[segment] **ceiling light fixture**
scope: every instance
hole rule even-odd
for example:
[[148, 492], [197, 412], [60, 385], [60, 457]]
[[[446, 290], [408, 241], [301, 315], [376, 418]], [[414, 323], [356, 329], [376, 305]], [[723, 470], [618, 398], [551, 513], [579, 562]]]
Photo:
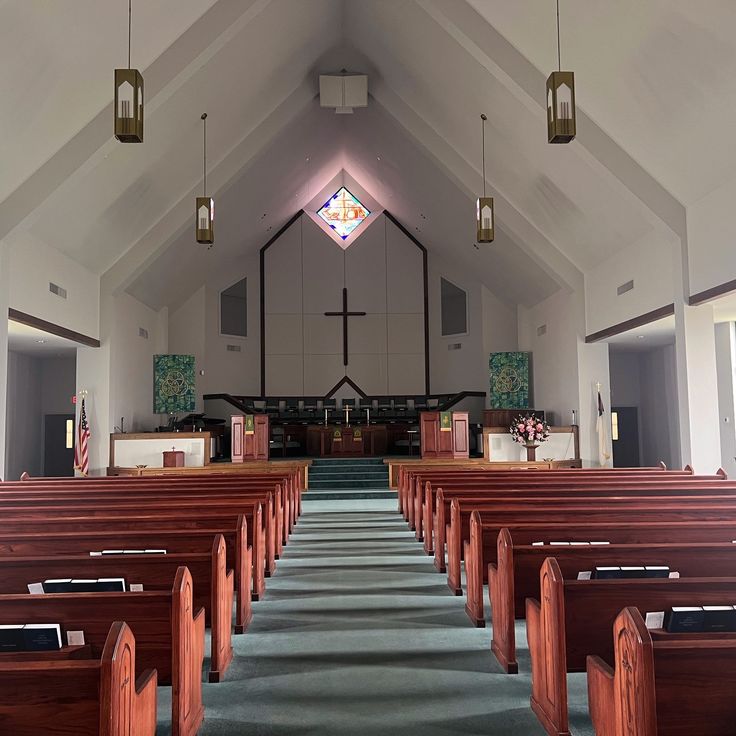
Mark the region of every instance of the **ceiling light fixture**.
[[495, 236], [494, 229], [494, 202], [493, 197], [488, 197], [486, 193], [485, 147], [485, 125], [487, 118], [486, 114], [481, 114], [482, 126], [482, 166], [483, 188], [483, 196], [477, 199], [476, 212], [476, 219], [477, 243], [488, 243], [493, 242]]
[[561, 70], [561, 58], [559, 0], [557, 0], [557, 33], [558, 71], [553, 71], [548, 78], [546, 86], [547, 94], [547, 119], [548, 143], [570, 143], [576, 136], [576, 122], [574, 76], [574, 72]]
[[114, 122], [114, 135], [117, 140], [124, 143], [143, 143], [143, 92], [144, 86], [142, 76], [138, 70], [130, 68], [131, 58], [131, 40], [132, 0], [129, 0], [128, 45], [128, 69], [115, 69]]
[[203, 186], [204, 192], [203, 197], [196, 197], [196, 239], [198, 243], [212, 245], [214, 242], [214, 200], [207, 196], [207, 185], [206, 177], [207, 173], [206, 150], [206, 126], [207, 112], [200, 115], [203, 122]]

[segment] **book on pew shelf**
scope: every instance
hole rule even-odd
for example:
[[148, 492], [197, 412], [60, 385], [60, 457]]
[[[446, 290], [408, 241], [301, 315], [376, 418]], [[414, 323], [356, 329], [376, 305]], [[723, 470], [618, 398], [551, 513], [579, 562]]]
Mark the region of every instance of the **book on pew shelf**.
[[532, 546], [544, 546], [544, 542], [538, 541], [536, 542], [532, 542]]
[[167, 554], [167, 550], [163, 549], [147, 549], [143, 551], [147, 554]]
[[670, 572], [670, 568], [667, 566], [645, 566], [645, 578], [669, 578]]
[[72, 579], [48, 579], [43, 582], [43, 593], [59, 593], [70, 592], [71, 588]]
[[32, 583], [28, 584], [28, 590], [30, 594], [34, 595], [43, 594], [44, 592], [43, 583]]
[[70, 585], [70, 592], [78, 593], [97, 592], [98, 590], [96, 579], [72, 579]]
[[661, 629], [664, 627], [665, 611], [659, 611], [657, 612], [646, 612], [645, 622], [646, 628], [651, 630], [654, 629]]
[[89, 554], [91, 556], [102, 556], [102, 551], [90, 551]]
[[123, 554], [124, 550], [102, 550], [102, 555], [112, 555]]
[[139, 550], [135, 549], [137, 550], [123, 550], [123, 554], [144, 554], [146, 550]]
[[703, 606], [704, 614], [704, 625], [703, 630], [707, 632], [736, 632], [736, 610], [733, 606], [719, 605], [713, 606]]
[[679, 633], [702, 632], [704, 625], [705, 613], [702, 607], [698, 606], [687, 606], [685, 607], [672, 607], [665, 615], [665, 630], [671, 633]]
[[585, 541], [571, 541], [569, 544], [572, 546], [589, 546], [590, 544], [589, 542]]
[[60, 624], [26, 624], [23, 628], [24, 646], [26, 651], [49, 651], [58, 650], [62, 648], [61, 629]]
[[24, 625], [20, 624], [9, 624], [7, 625], [0, 625], [0, 653], [18, 651], [24, 649], [24, 639], [22, 631]]
[[570, 546], [570, 542], [564, 541], [550, 541], [549, 544], [551, 546]]
[[600, 580], [605, 579], [621, 579], [621, 569], [617, 566], [596, 566], [594, 572], [594, 579]]
[[610, 545], [610, 542], [608, 541], [590, 541], [589, 544], [592, 545]]
[[646, 575], [646, 571], [644, 566], [621, 566], [621, 578], [644, 578]]
[[95, 591], [106, 592], [125, 592], [126, 586], [124, 578], [101, 578], [96, 581]]

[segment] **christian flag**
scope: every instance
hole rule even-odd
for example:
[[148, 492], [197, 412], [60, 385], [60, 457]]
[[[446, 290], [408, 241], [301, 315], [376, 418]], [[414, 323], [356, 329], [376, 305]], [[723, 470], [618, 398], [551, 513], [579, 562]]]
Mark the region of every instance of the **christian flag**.
[[596, 429], [598, 437], [598, 443], [599, 465], [606, 466], [610, 457], [608, 450], [607, 428], [606, 421], [604, 416], [605, 410], [599, 387], [597, 393], [597, 403], [598, 415], [596, 425]]
[[87, 476], [89, 472], [89, 462], [88, 445], [90, 434], [86, 411], [85, 398], [82, 398], [81, 406], [77, 428], [77, 441], [75, 445], [74, 458], [74, 468], [82, 473], [82, 475]]

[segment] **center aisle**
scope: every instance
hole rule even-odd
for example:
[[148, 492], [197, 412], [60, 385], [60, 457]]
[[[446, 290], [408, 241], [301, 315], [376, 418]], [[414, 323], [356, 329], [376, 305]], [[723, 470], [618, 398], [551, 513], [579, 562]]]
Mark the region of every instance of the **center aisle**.
[[206, 714], [202, 736], [257, 734], [343, 736], [354, 734], [505, 734], [517, 736], [543, 733], [529, 707], [529, 678], [503, 676], [489, 652], [489, 630], [471, 628], [463, 610], [463, 599], [453, 597], [396, 510], [394, 500], [305, 501], [304, 511], [273, 577], [268, 580], [266, 598], [254, 605], [254, 619], [246, 635], [234, 637], [235, 657], [224, 683], [203, 686]]

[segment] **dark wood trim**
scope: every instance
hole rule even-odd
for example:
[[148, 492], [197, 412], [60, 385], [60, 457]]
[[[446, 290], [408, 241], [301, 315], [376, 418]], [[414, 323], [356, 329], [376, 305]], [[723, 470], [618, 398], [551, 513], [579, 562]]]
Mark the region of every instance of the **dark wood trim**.
[[100, 344], [99, 340], [33, 316], [15, 309], [9, 307], [8, 312], [8, 319], [72, 341], [88, 347], [100, 348]]
[[594, 343], [650, 323], [674, 314], [674, 303], [673, 303], [617, 324], [586, 336], [585, 343]]
[[736, 290], [736, 280], [731, 280], [689, 296], [688, 303], [691, 306], [695, 306], [706, 302], [727, 294]]
[[360, 397], [364, 399], [368, 398], [368, 395], [351, 379], [346, 375], [329, 391], [325, 394], [324, 398], [331, 398], [336, 391], [344, 385], [347, 384], [353, 388], [360, 396]]
[[265, 251], [274, 243], [304, 214], [304, 210], [302, 208], [290, 218], [269, 240], [260, 250], [260, 332], [261, 394], [265, 396], [266, 372], [265, 319]]
[[428, 256], [426, 247], [393, 215], [388, 211], [384, 209], [384, 215], [408, 238], [421, 250], [423, 262], [424, 314], [424, 336], [425, 358], [425, 394], [430, 394], [430, 343], [429, 320]]

